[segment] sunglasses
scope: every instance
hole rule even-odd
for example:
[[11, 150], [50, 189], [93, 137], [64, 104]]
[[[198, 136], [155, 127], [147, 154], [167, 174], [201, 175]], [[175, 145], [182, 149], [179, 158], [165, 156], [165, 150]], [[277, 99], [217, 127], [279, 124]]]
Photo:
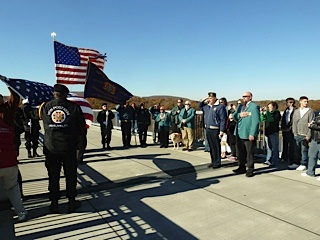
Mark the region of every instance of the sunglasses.
[[188, 103], [184, 104], [187, 105], [191, 105]]

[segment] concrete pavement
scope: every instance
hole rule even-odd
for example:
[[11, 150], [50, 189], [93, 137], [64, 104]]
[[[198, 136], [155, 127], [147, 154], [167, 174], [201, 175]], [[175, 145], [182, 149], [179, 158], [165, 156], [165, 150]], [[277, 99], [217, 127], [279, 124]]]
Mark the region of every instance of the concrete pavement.
[[[10, 209], [0, 212], [0, 239], [320, 239], [320, 231], [317, 220], [320, 210], [320, 183], [313, 178], [300, 176], [301, 172], [286, 170], [285, 164], [278, 170], [267, 167], [260, 163], [256, 164], [257, 172], [255, 177], [247, 178], [243, 175], [234, 175], [231, 170], [235, 168], [236, 162], [225, 160], [222, 168], [213, 170], [206, 167], [210, 160], [209, 155], [200, 148], [192, 152], [160, 148], [157, 144], [142, 148], [138, 146], [127, 149], [122, 149], [121, 132], [114, 129], [111, 143], [113, 150], [101, 150], [99, 127], [92, 126], [88, 133], [88, 145], [84, 164], [78, 167], [78, 198], [83, 204], [76, 213], [67, 214], [67, 202], [64, 197], [60, 201], [62, 214], [49, 214], [48, 208], [49, 204], [47, 193], [47, 174], [43, 161], [43, 157], [28, 159], [25, 148], [21, 147], [20, 168], [23, 178], [23, 190], [26, 197], [25, 205], [30, 214], [27, 222], [16, 223], [10, 219], [13, 213]], [[60, 182], [62, 191], [66, 188], [63, 176]], [[149, 137], [148, 142], [153, 142]]]

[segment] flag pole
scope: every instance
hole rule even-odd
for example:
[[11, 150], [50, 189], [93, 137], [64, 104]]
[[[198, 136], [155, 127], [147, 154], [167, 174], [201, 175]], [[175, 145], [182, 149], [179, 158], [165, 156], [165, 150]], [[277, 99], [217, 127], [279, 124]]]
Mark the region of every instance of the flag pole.
[[51, 36], [53, 40], [54, 42], [55, 40], [56, 34], [57, 33], [53, 32], [52, 31]]

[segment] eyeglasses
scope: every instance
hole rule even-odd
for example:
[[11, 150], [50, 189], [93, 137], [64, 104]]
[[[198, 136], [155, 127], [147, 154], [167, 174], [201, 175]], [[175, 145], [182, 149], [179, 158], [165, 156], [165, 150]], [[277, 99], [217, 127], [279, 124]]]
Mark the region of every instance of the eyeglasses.
[[242, 96], [244, 98], [249, 97], [251, 96]]

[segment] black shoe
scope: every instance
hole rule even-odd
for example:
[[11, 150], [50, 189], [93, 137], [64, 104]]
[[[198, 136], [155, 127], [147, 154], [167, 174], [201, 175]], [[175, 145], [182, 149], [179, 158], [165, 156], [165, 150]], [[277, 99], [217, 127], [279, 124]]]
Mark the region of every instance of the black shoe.
[[30, 150], [29, 152], [28, 150], [28, 158], [32, 158], [33, 157]]
[[108, 150], [112, 150], [112, 148], [109, 144], [106, 149]]
[[192, 152], [194, 150], [192, 149], [188, 149], [189, 152]]
[[187, 151], [188, 149], [187, 148], [183, 148], [182, 151]]
[[221, 167], [221, 165], [215, 165], [211, 167], [214, 169], [216, 169]]
[[212, 168], [214, 165], [212, 163], [207, 166], [208, 168]]
[[246, 173], [246, 170], [241, 168], [238, 168], [232, 171], [237, 174], [242, 174]]
[[33, 157], [40, 157], [40, 156], [35, 150], [33, 153]]
[[53, 213], [59, 213], [59, 210], [58, 201], [52, 201], [50, 206], [49, 207], [50, 214], [51, 213], [55, 214]]
[[160, 148], [164, 148], [164, 146], [162, 145], [160, 145]]
[[81, 202], [76, 200], [72, 201], [69, 201], [68, 206], [68, 213], [72, 213], [73, 212], [81, 206]]
[[247, 172], [246, 175], [246, 177], [253, 177], [254, 175], [254, 173], [252, 172]]

